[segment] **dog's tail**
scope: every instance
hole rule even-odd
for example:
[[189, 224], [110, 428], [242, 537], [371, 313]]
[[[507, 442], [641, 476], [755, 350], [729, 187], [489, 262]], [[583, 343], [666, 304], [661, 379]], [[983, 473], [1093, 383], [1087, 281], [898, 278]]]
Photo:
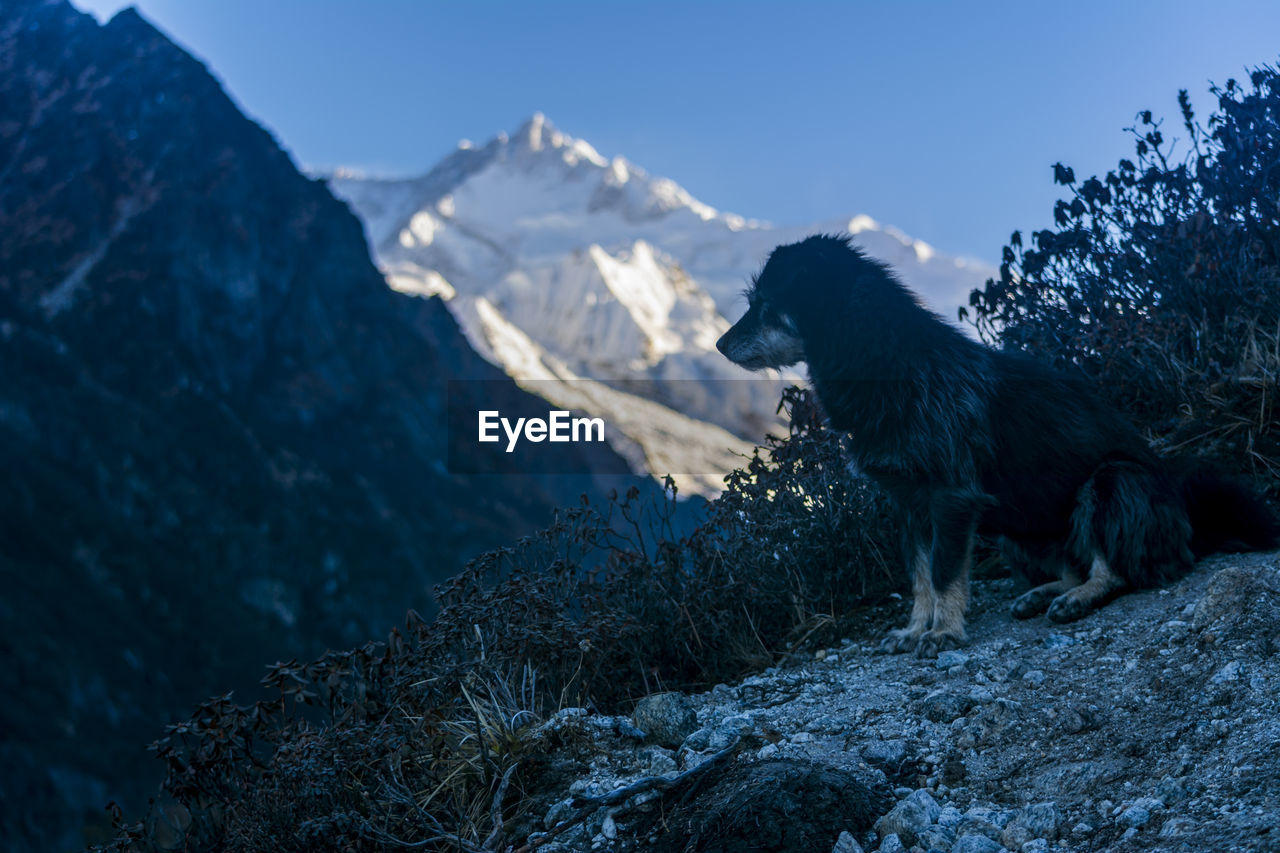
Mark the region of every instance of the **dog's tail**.
[[1280, 547], [1280, 520], [1262, 497], [1241, 483], [1217, 473], [1208, 467], [1200, 466], [1186, 471], [1182, 478], [1182, 493], [1192, 529], [1191, 549], [1197, 559], [1216, 552], [1266, 551]]

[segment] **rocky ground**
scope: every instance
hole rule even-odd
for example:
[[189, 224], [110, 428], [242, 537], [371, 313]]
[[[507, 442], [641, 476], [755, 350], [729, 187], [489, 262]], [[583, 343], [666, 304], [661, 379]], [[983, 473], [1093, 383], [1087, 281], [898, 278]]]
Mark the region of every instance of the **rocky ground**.
[[905, 618], [906, 606], [870, 613], [864, 632], [799, 660], [695, 697], [668, 694], [643, 700], [632, 718], [608, 717], [577, 709], [560, 710], [537, 733], [557, 744], [525, 820], [532, 835], [524, 850], [630, 849], [904, 851], [1191, 851], [1280, 850], [1280, 657], [1280, 554], [1213, 557], [1173, 587], [1125, 596], [1071, 626], [1009, 617], [1014, 585], [1006, 579], [975, 581], [968, 647], [928, 660], [876, 651], [878, 632]]

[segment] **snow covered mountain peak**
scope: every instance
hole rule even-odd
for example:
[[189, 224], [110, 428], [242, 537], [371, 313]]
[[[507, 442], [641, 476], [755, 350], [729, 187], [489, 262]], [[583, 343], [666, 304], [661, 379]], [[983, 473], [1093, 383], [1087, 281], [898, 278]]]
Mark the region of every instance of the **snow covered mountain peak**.
[[540, 112], [536, 112], [523, 124], [514, 137], [517, 142], [523, 141], [530, 150], [539, 150], [542, 146], [542, 135], [544, 130], [550, 130], [553, 135], [552, 145], [559, 141], [554, 138], [560, 136], [554, 127], [548, 127], [548, 123], [544, 114]]
[[[520, 381], [586, 382], [613, 390], [591, 395], [607, 418], [627, 419], [625, 400], [640, 395], [688, 421], [673, 440], [675, 419], [649, 430], [636, 420], [624, 432], [642, 446], [652, 466], [675, 446], [699, 447], [698, 454], [721, 452], [727, 433], [758, 441], [774, 419], [780, 386], [732, 365], [713, 349], [717, 338], [742, 309], [740, 290], [776, 246], [820, 232], [848, 231], [869, 255], [889, 263], [928, 305], [949, 316], [994, 269], [982, 263], [953, 258], [865, 215], [847, 215], [797, 227], [778, 227], [720, 211], [699, 200], [672, 179], [656, 177], [620, 155], [605, 156], [587, 142], [565, 133], [537, 112], [512, 132], [499, 134], [481, 146], [461, 145], [424, 175], [401, 180], [372, 180], [335, 172], [329, 184], [364, 220], [370, 242], [392, 288], [445, 299], [475, 348]], [[699, 437], [694, 424], [723, 427]], [[580, 392], [561, 389], [565, 401]]]
[[609, 163], [585, 140], [575, 139], [562, 132], [541, 113], [537, 111], [511, 135], [500, 135], [497, 139], [500, 147], [505, 146], [511, 155], [532, 154], [539, 152], [547, 152], [546, 157], [553, 160], [558, 159], [572, 167], [582, 162], [598, 168], [606, 167]]
[[[815, 231], [848, 231], [867, 252], [895, 266], [905, 281], [929, 304], [948, 317], [994, 269], [980, 262], [946, 256], [927, 244], [861, 213], [799, 227], [779, 227], [718, 210], [695, 197], [674, 180], [655, 176], [620, 155], [604, 156], [587, 141], [564, 132], [539, 111], [510, 133], [499, 133], [482, 146], [461, 145], [423, 176], [396, 181], [366, 179], [340, 171], [329, 182], [364, 218], [371, 242], [384, 264], [430, 244], [423, 235], [440, 240], [439, 226], [445, 223], [472, 235], [484, 234], [502, 247], [502, 266], [518, 265], [523, 258], [560, 255], [596, 244], [610, 252], [625, 250], [641, 239], [660, 253], [676, 260], [726, 315], [736, 310], [732, 303], [744, 281], [776, 245], [800, 239]], [[429, 267], [449, 279], [445, 269]]]
[[561, 131], [543, 113], [537, 112], [510, 134], [501, 133], [480, 149], [465, 149], [480, 154], [463, 174], [458, 169], [448, 169], [464, 179], [490, 168], [503, 172], [558, 179], [591, 191], [579, 193], [577, 200], [588, 212], [610, 209], [632, 222], [659, 219], [685, 210], [703, 221], [718, 220], [736, 230], [749, 225], [744, 218], [722, 213], [695, 198], [672, 179], [653, 176], [621, 156], [606, 158], [588, 142]]

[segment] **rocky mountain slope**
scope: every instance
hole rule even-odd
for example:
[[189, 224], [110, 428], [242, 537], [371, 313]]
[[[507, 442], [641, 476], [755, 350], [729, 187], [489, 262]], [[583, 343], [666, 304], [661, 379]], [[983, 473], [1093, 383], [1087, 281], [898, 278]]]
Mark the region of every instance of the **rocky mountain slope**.
[[[589, 404], [638, 446], [641, 464], [652, 473], [702, 473], [701, 484], [714, 493], [737, 459], [724, 449], [740, 453], [760, 438], [773, 424], [781, 382], [755, 376], [725, 361], [713, 343], [745, 306], [740, 292], [774, 246], [820, 231], [850, 231], [869, 253], [891, 264], [928, 303], [948, 317], [995, 270], [977, 262], [946, 256], [863, 215], [784, 229], [719, 211], [696, 199], [672, 180], [655, 177], [620, 156], [606, 159], [584, 140], [571, 138], [538, 113], [510, 135], [502, 134], [478, 148], [466, 142], [423, 176], [400, 180], [371, 179], [340, 172], [330, 177], [330, 185], [364, 220], [371, 244], [391, 286], [406, 293], [442, 295], [477, 349], [531, 390], [553, 399], [589, 399]], [[669, 409], [656, 429], [651, 416], [635, 417], [633, 395]], [[601, 383], [624, 394], [602, 393]]]
[[[928, 660], [877, 652], [878, 635], [906, 614], [874, 609], [843, 644], [702, 695], [649, 697], [629, 720], [564, 708], [542, 724], [534, 739], [552, 737], [562, 744], [548, 761], [561, 772], [557, 784], [539, 792], [524, 830], [545, 833], [540, 851], [686, 849], [672, 831], [699, 832], [695, 850], [811, 849], [837, 853], [927, 851], [966, 853], [1073, 851], [1257, 851], [1280, 849], [1280, 662], [1275, 653], [1280, 630], [1280, 554], [1213, 557], [1170, 588], [1127, 595], [1072, 626], [1011, 619], [1012, 582], [1002, 579], [976, 583], [968, 647]], [[832, 786], [846, 791], [840, 799], [821, 795]]]
[[[589, 476], [499, 478], [450, 472], [446, 430], [447, 379], [477, 380], [456, 386], [462, 403], [476, 396], [514, 416], [547, 410], [472, 351], [441, 301], [410, 298], [389, 290], [371, 262], [360, 224], [321, 182], [304, 178], [270, 134], [240, 114], [207, 70], [131, 10], [102, 26], [60, 0], [0, 0], [0, 466], [6, 473], [0, 496], [0, 643], [6, 663], [0, 678], [0, 837], [6, 850], [67, 850], [104, 821], [108, 799], [138, 809], [160, 773], [141, 747], [197, 700], [232, 687], [251, 688], [272, 658], [313, 655], [384, 633], [410, 607], [427, 608], [431, 584], [457, 571], [467, 557], [548, 522], [551, 510], [597, 482]], [[626, 472], [626, 463], [600, 444], [541, 448], [545, 471]], [[515, 454], [485, 469], [512, 474], [523, 466]]]

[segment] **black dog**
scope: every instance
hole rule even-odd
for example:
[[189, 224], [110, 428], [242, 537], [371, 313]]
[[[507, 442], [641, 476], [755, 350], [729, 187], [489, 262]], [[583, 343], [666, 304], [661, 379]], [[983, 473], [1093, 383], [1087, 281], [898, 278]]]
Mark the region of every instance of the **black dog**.
[[846, 237], [817, 236], [775, 249], [748, 291], [749, 310], [716, 344], [725, 357], [748, 369], [778, 368], [806, 361], [813, 387], [835, 430], [847, 431], [853, 467], [885, 489], [902, 511], [915, 602], [907, 627], [891, 632], [883, 647], [929, 656], [963, 642], [970, 559], [976, 534], [997, 538], [1014, 568], [1038, 585], [1014, 601], [1013, 614], [1021, 619], [1045, 612], [1058, 623], [1080, 618], [1125, 589], [1163, 584], [1184, 574], [1198, 557], [1220, 549], [1271, 549], [1280, 544], [1280, 528], [1263, 502], [1247, 490], [1206, 470], [1184, 471], [1155, 455], [1133, 426], [1092, 394], [1084, 381], [1059, 373], [1028, 358], [983, 347], [921, 306], [886, 266], [865, 257]]

